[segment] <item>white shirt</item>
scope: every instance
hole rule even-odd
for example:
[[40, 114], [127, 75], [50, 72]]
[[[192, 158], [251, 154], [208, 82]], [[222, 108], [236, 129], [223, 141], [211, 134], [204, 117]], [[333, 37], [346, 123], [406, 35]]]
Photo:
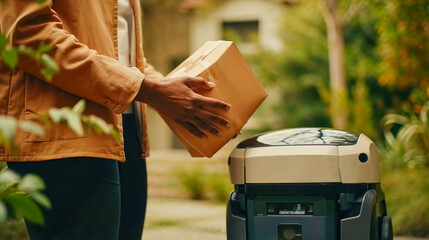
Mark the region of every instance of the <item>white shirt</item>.
[[[117, 31], [118, 41], [118, 57], [120, 62], [127, 65], [135, 66], [136, 62], [135, 55], [135, 47], [136, 43], [135, 36], [135, 28], [134, 13], [132, 5], [130, 0], [118, 0], [118, 27]], [[123, 113], [133, 113], [132, 104], [131, 103], [130, 107]]]

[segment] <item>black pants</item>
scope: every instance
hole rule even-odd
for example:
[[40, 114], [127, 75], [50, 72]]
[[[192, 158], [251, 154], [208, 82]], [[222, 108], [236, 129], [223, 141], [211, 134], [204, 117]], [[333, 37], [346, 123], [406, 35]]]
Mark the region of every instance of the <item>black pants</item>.
[[76, 158], [62, 159], [38, 162], [8, 163], [9, 168], [22, 175], [29, 173], [34, 173], [42, 177], [46, 185], [45, 193], [52, 202], [52, 209], [43, 211], [45, 222], [44, 226], [36, 225], [26, 221], [27, 229], [32, 240], [86, 240], [141, 240], [146, 207], [147, 189], [146, 164], [140, 157], [141, 149], [138, 138], [134, 115], [123, 115], [125, 153], [127, 161], [123, 164], [113, 160], [93, 158]]
[[124, 114], [123, 117], [125, 150], [126, 162], [123, 163], [119, 162], [119, 172], [121, 187], [121, 216], [120, 223], [119, 240], [141, 240], [145, 216], [147, 201], [147, 178], [146, 161], [141, 158], [142, 149], [138, 135], [138, 131], [134, 114]]

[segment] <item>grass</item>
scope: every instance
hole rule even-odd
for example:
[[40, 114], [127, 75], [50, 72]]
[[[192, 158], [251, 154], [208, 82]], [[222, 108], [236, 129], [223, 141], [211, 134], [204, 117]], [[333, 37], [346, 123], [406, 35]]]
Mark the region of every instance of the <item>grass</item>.
[[168, 227], [172, 227], [181, 226], [182, 224], [182, 222], [177, 220], [161, 219], [163, 220], [158, 220], [150, 222], [145, 227], [145, 228], [150, 229], [163, 228]]

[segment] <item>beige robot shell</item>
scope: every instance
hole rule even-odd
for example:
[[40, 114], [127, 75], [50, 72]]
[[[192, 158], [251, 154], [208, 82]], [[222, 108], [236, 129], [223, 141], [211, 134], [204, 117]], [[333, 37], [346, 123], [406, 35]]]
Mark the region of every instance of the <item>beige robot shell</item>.
[[380, 183], [380, 176], [378, 156], [375, 144], [369, 138], [362, 134], [358, 135], [350, 132], [330, 129], [310, 128], [303, 129], [289, 129], [260, 135], [240, 143], [230, 156], [229, 163], [230, 178], [232, 184], [263, 183], [342, 183], [346, 184], [365, 183]]

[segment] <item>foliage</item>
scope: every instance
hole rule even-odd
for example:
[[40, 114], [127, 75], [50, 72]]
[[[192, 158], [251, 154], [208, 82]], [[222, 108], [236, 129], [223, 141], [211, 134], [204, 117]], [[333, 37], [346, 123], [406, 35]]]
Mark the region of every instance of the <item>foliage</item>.
[[[2, 164], [0, 167], [0, 227], [5, 224], [6, 220], [18, 216], [23, 216], [29, 221], [39, 224], [43, 224], [44, 220], [39, 205], [46, 208], [50, 208], [51, 206], [49, 199], [39, 191], [44, 190], [44, 181], [37, 176], [32, 174], [26, 175], [22, 178], [12, 171], [5, 169]], [[44, 67], [41, 71], [42, 74], [48, 81], [52, 79], [53, 75], [59, 71], [57, 66], [50, 57], [46, 53], [52, 48], [43, 44], [36, 50], [23, 46], [16, 47], [8, 45], [8, 40], [0, 30], [0, 60], [4, 62], [9, 68], [14, 69], [18, 63], [20, 54], [34, 58], [36, 61], [41, 62]], [[44, 135], [43, 129], [37, 124], [27, 121], [19, 121], [8, 116], [0, 115], [0, 146], [4, 145], [12, 150], [13, 153], [17, 153], [18, 149], [14, 141], [15, 134], [18, 129], [33, 133], [40, 136]], [[42, 4], [46, 0], [35, 0], [36, 3]]]
[[202, 172], [202, 168], [198, 167], [194, 167], [192, 168], [182, 169], [178, 169], [177, 176], [179, 180], [182, 184], [184, 188], [188, 193], [192, 199], [198, 200], [203, 199], [204, 189], [204, 173]]
[[38, 124], [28, 121], [20, 121], [15, 119], [15, 118], [3, 115], [0, 115], [0, 146], [4, 145], [8, 148], [10, 148], [13, 153], [16, 154], [18, 153], [18, 148], [14, 141], [17, 130], [20, 129], [25, 131], [30, 132], [39, 136], [44, 136], [44, 132], [42, 128]]
[[233, 188], [229, 181], [229, 178], [227, 173], [212, 171], [198, 164], [191, 167], [182, 166], [178, 168], [175, 175], [185, 190], [192, 199], [198, 200], [205, 199], [209, 199], [222, 202], [225, 202]]
[[8, 45], [8, 40], [3, 33], [0, 32], [0, 52], [1, 60], [13, 70], [17, 65], [19, 60], [19, 55], [24, 55], [30, 57], [34, 59], [42, 64], [44, 68], [41, 69], [41, 74], [49, 81], [52, 79], [53, 75], [59, 71], [58, 67], [52, 58], [46, 53], [52, 49], [49, 45], [41, 44], [37, 50], [35, 50], [26, 46], [20, 45], [22, 46], [15, 47]]
[[55, 123], [65, 123], [79, 136], [84, 136], [84, 130], [82, 122], [87, 129], [88, 130], [94, 130], [100, 134], [112, 135], [117, 141], [121, 141], [120, 136], [116, 129], [111, 124], [107, 124], [104, 120], [94, 115], [83, 115], [85, 108], [85, 100], [81, 99], [73, 108], [65, 107], [59, 109], [55, 108], [50, 108], [48, 114], [42, 114], [41, 117], [44, 120], [45, 124], [49, 125], [51, 120]]
[[378, 13], [379, 17], [377, 24], [377, 30], [379, 34], [378, 45], [378, 50], [381, 56], [381, 61], [377, 66], [380, 70], [379, 84], [388, 88], [390, 93], [388, 98], [385, 98], [390, 106], [407, 112], [411, 111], [418, 112], [422, 105], [426, 102], [429, 97], [429, 71], [426, 66], [429, 64], [429, 48], [427, 44], [429, 40], [429, 2], [423, 1], [406, 0], [408, 1], [395, 0], [391, 1], [383, 0], [377, 5], [380, 9]]
[[[55, 124], [65, 123], [79, 136], [83, 136], [84, 132], [84, 127], [89, 131], [94, 130], [100, 134], [112, 135], [117, 141], [121, 141], [119, 133], [112, 124], [108, 124], [102, 119], [94, 115], [83, 115], [85, 108], [85, 100], [81, 99], [73, 108], [66, 107], [60, 108], [53, 108], [49, 109], [48, 113], [40, 114], [40, 116], [46, 126], [50, 126], [52, 120]], [[44, 132], [42, 127], [36, 123], [25, 121], [20, 121], [8, 116], [0, 115], [0, 146], [3, 145], [10, 149], [14, 154], [18, 153], [19, 149], [14, 141], [17, 130], [18, 129], [33, 133], [39, 136], [43, 136]]]
[[[40, 45], [37, 50], [31, 48], [23, 45], [18, 46], [14, 46], [8, 45], [9, 41], [4, 34], [0, 30], [0, 58], [10, 69], [14, 69], [17, 65], [19, 60], [19, 55], [23, 55], [32, 58], [43, 65], [44, 68], [41, 69], [41, 74], [49, 81], [51, 80], [54, 74], [59, 72], [58, 66], [47, 53], [51, 50], [51, 46], [44, 44]], [[35, 0], [33, 1], [39, 4], [43, 4], [46, 0]], [[0, 0], [0, 3], [4, 1]]]
[[214, 172], [214, 173], [209, 174], [207, 178], [208, 183], [207, 184], [209, 188], [209, 191], [211, 191], [213, 196], [212, 198], [217, 201], [221, 202], [225, 202], [228, 200], [229, 196], [233, 189], [233, 185], [230, 183], [229, 174], [227, 173], [218, 173]]
[[49, 199], [43, 194], [41, 192], [45, 187], [43, 180], [39, 177], [33, 174], [28, 174], [21, 178], [19, 175], [10, 170], [7, 169], [0, 172], [0, 225], [3, 225], [7, 219], [17, 216], [23, 216], [29, 221], [39, 224], [43, 224], [44, 222], [42, 213], [39, 206], [41, 206], [49, 209], [51, 206]]
[[429, 184], [429, 169], [420, 167], [410, 168], [402, 168], [398, 167], [389, 169], [383, 167], [382, 176], [382, 188], [385, 193], [388, 215], [392, 217], [393, 224], [393, 228], [395, 235], [419, 236], [420, 237], [429, 236], [429, 218], [427, 217], [429, 214], [429, 198], [428, 194]]
[[[407, 168], [422, 167], [429, 168], [429, 101], [421, 108], [420, 114], [416, 114], [413, 112], [407, 115], [401, 114], [389, 114], [384, 118], [385, 124], [388, 128], [385, 132], [385, 144], [382, 149], [385, 160], [385, 165], [391, 168], [398, 167]], [[395, 134], [392, 130], [396, 132]]]
[[[17, 65], [19, 60], [19, 55], [24, 55], [32, 58], [41, 63], [45, 67], [41, 70], [41, 74], [49, 81], [52, 79], [53, 75], [59, 71], [58, 67], [49, 55], [45, 54], [52, 49], [49, 45], [41, 44], [37, 50], [22, 45], [17, 47], [9, 45], [9, 40], [0, 30], [0, 61], [3, 61], [10, 69], [14, 69]], [[10, 149], [15, 154], [17, 155], [18, 149], [14, 141], [16, 132], [19, 129], [41, 136], [44, 135], [43, 129], [35, 123], [27, 121], [20, 121], [8, 116], [0, 115], [0, 146], [5, 146]], [[41, 5], [45, 0], [34, 0]]]
[[429, 47], [427, 43], [429, 40], [429, 3], [426, 1], [412, 0], [384, 0], [382, 3], [383, 11], [381, 11], [380, 21], [377, 29], [380, 34], [380, 50], [382, 57], [382, 61], [380, 65], [381, 71], [381, 75], [379, 80], [380, 84], [401, 89], [417, 87], [422, 87], [428, 90], [429, 80], [429, 70], [427, 67], [429, 64]]
[[274, 116], [271, 118], [277, 118], [276, 122], [268, 122], [266, 128], [273, 128], [296, 127], [313, 125], [314, 126], [329, 126], [330, 124], [326, 109], [325, 104], [322, 100], [324, 96], [326, 88], [324, 86], [328, 81], [329, 76], [328, 71], [327, 45], [324, 32], [325, 28], [322, 17], [317, 9], [313, 7], [309, 7], [308, 3], [303, 3], [286, 8], [279, 32], [283, 41], [284, 49], [278, 52], [276, 52], [260, 47], [259, 51], [255, 54], [246, 56], [253, 70], [263, 84], [269, 92], [271, 101], [276, 103], [270, 106], [269, 113], [264, 114]]
[[407, 115], [403, 114], [388, 114], [384, 119], [387, 128], [385, 132], [385, 142], [379, 147], [383, 172], [382, 173], [383, 179], [382, 184], [386, 195], [389, 213], [392, 217], [395, 233], [402, 235], [425, 236], [429, 236], [429, 221], [427, 217], [429, 214], [429, 197], [428, 193], [429, 185], [429, 147], [429, 123], [428, 119], [429, 101], [421, 108], [419, 115], [412, 112]]
[[[274, 94], [270, 91], [270, 100], [274, 103], [270, 116], [279, 116], [279, 120], [274, 124], [270, 122], [268, 128], [280, 128], [313, 126], [330, 127], [329, 110], [330, 93], [329, 80], [329, 63], [326, 30], [322, 14], [312, 1], [300, 1], [296, 4], [291, 4], [286, 8], [279, 31], [284, 47], [281, 52], [274, 52], [261, 48], [258, 53], [247, 58], [258, 77], [269, 90], [274, 88]], [[349, 18], [344, 28], [345, 56], [345, 66], [348, 91], [352, 93], [349, 97], [350, 117], [350, 130], [364, 133], [371, 137], [381, 135], [377, 130], [377, 124], [384, 115], [382, 111], [384, 99], [389, 93], [377, 84], [378, 73], [377, 64], [379, 60], [375, 50], [378, 36], [374, 26], [377, 18], [372, 8], [368, 6], [362, 10], [366, 14], [359, 14]], [[342, 1], [339, 7], [344, 19], [348, 17], [346, 9], [350, 9], [349, 1]]]

